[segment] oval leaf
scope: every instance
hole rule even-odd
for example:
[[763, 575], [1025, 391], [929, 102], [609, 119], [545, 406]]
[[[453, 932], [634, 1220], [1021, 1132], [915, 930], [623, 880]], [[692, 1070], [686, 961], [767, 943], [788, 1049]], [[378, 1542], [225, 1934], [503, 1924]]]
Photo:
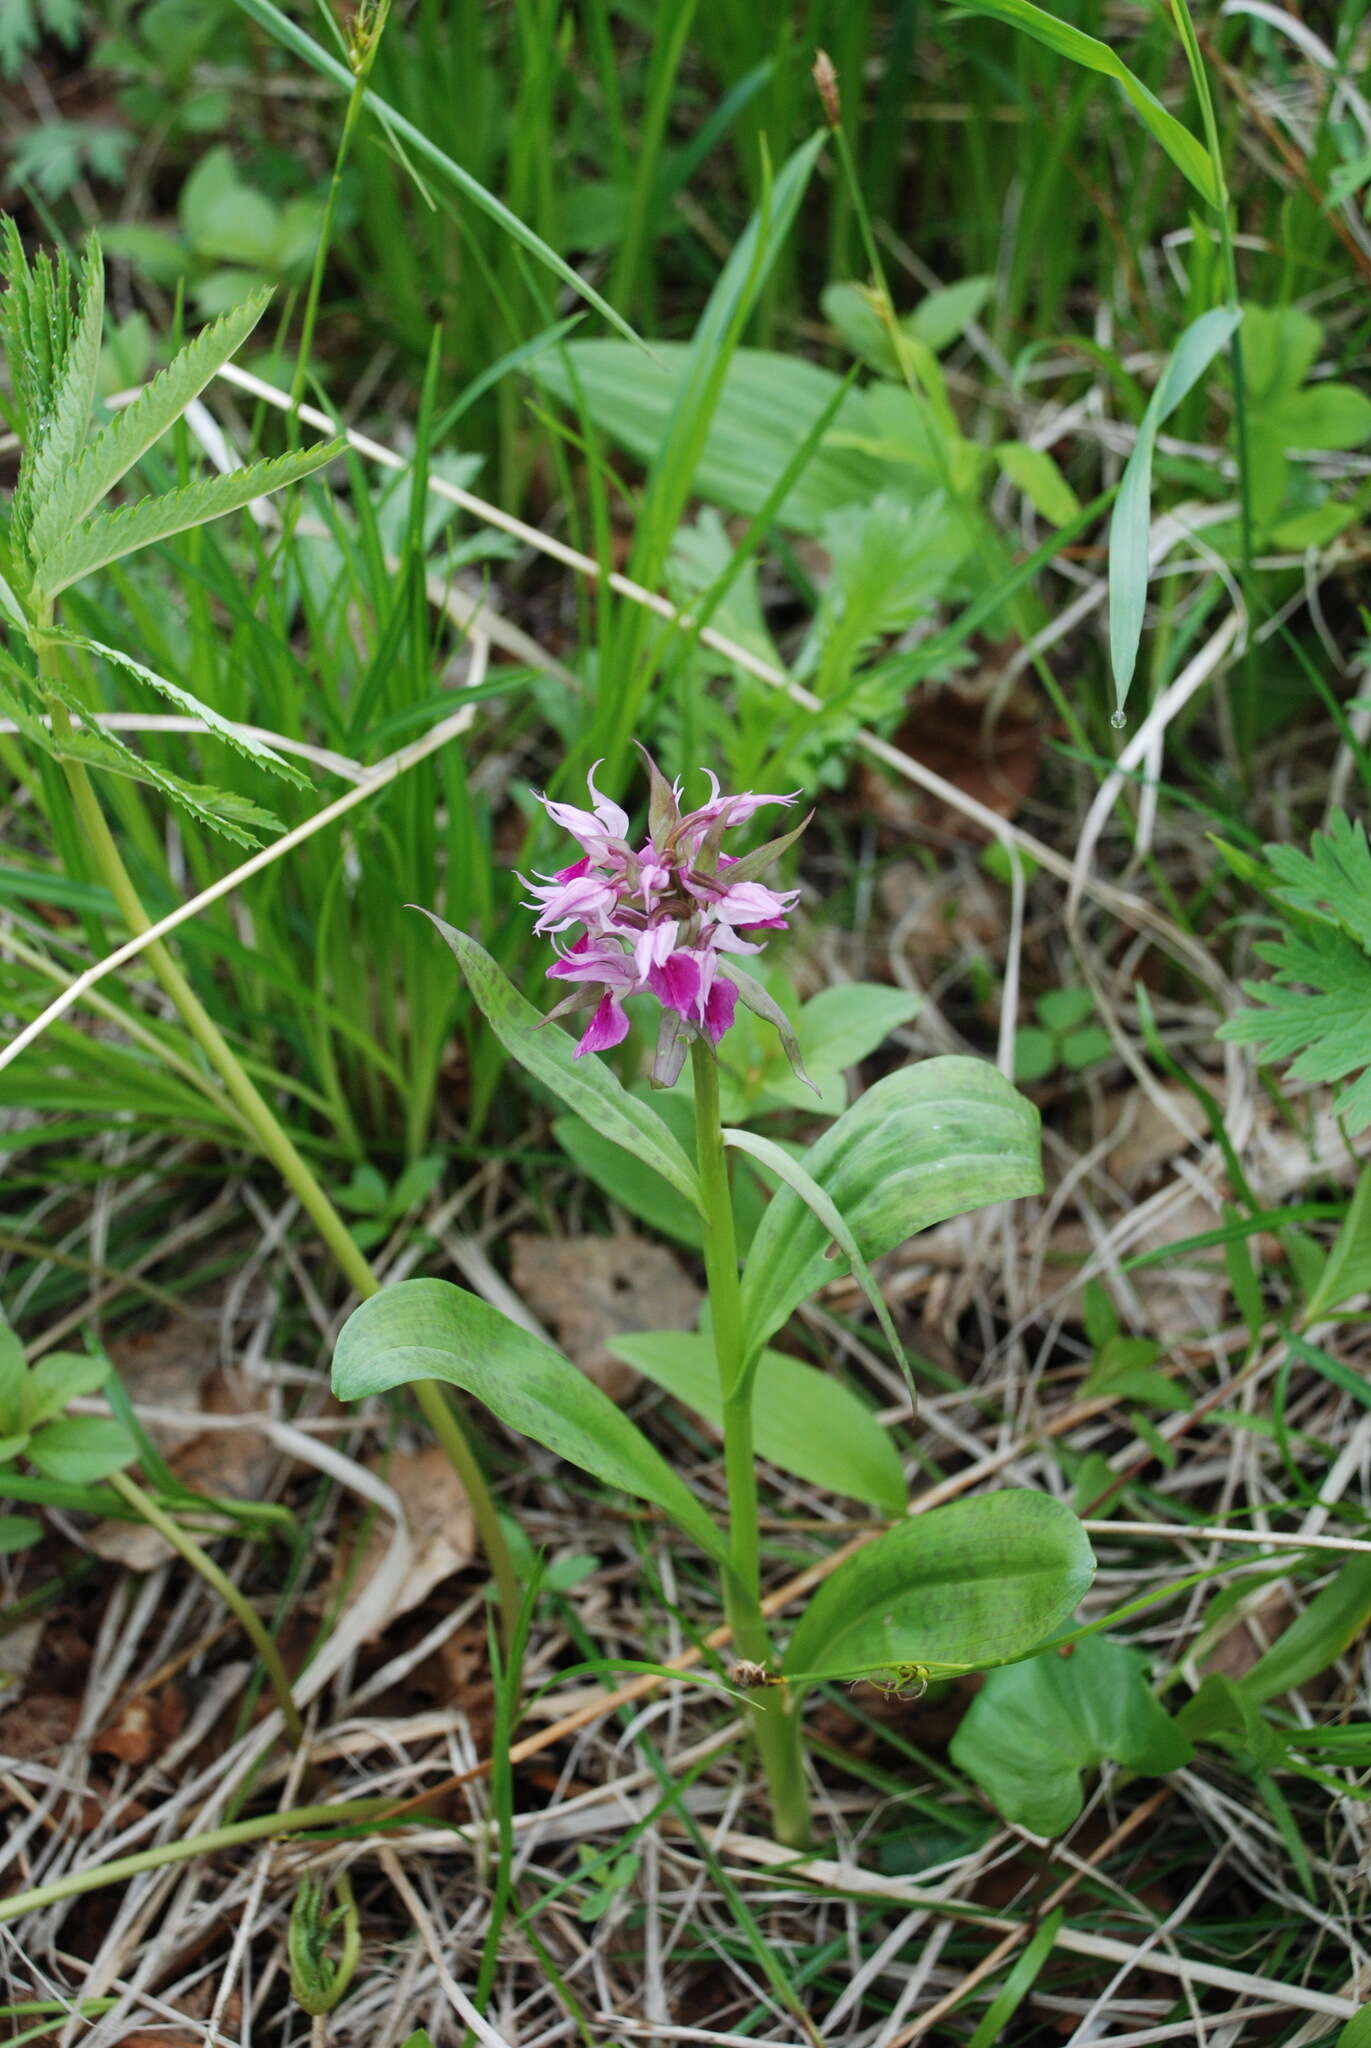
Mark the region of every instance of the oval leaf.
[[31, 1437], [24, 1455], [50, 1480], [82, 1486], [103, 1478], [133, 1461], [137, 1448], [127, 1431], [117, 1421], [95, 1417], [70, 1417], [47, 1425]]
[[1094, 1559], [1087, 1536], [1071, 1509], [1047, 1494], [1015, 1489], [956, 1502], [913, 1518], [857, 1551], [819, 1590], [802, 1616], [786, 1654], [786, 1669], [798, 1680], [846, 1677], [909, 1663], [962, 1672], [1004, 1663], [1033, 1651], [1070, 1617], [1093, 1577]]
[[[1041, 1191], [1038, 1111], [987, 1062], [949, 1055], [908, 1066], [876, 1083], [805, 1153], [802, 1165], [843, 1217], [868, 1262], [924, 1228], [987, 1204]], [[825, 1257], [832, 1235], [790, 1188], [782, 1188], [769, 1206], [753, 1241], [743, 1285], [744, 1327], [749, 1352], [759, 1349], [808, 1295], [846, 1270], [844, 1263]]]
[[650, 1106], [627, 1092], [597, 1057], [578, 1061], [569, 1038], [546, 1020], [517, 990], [486, 951], [472, 938], [425, 911], [453, 952], [477, 1004], [502, 1045], [520, 1065], [605, 1138], [642, 1160], [699, 1210], [700, 1198], [694, 1167], [666, 1125]]
[[1083, 1804], [1081, 1774], [1109, 1758], [1140, 1774], [1161, 1775], [1185, 1765], [1193, 1754], [1189, 1739], [1157, 1702], [1148, 1685], [1144, 1660], [1137, 1652], [1101, 1637], [1087, 1637], [1073, 1646], [1069, 1657], [1053, 1652], [989, 1674], [949, 1746], [952, 1760], [986, 1792], [1005, 1819], [1046, 1837], [1060, 1834], [1077, 1819]]
[[425, 1378], [444, 1381], [476, 1396], [504, 1423], [606, 1483], [658, 1505], [709, 1554], [722, 1558], [726, 1546], [706, 1512], [657, 1450], [607, 1396], [566, 1359], [469, 1291], [445, 1280], [419, 1279], [391, 1286], [361, 1304], [344, 1325], [335, 1350], [332, 1373], [333, 1393], [348, 1401]]
[[[907, 1502], [902, 1466], [894, 1444], [872, 1409], [844, 1383], [798, 1359], [766, 1349], [759, 1360], [753, 1390], [753, 1427], [757, 1454], [780, 1468], [832, 1492], [867, 1502], [892, 1518], [904, 1514]], [[722, 1403], [713, 1346], [709, 1338], [687, 1332], [630, 1333], [611, 1340], [608, 1348], [717, 1427], [722, 1427]]]

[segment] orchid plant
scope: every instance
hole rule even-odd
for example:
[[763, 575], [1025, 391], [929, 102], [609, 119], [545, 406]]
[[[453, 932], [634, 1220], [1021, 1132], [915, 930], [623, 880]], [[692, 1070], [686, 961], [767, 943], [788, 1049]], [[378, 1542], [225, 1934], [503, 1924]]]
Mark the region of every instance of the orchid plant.
[[[871, 1412], [815, 1367], [769, 1346], [805, 1299], [845, 1270], [859, 1282], [897, 1359], [905, 1356], [869, 1262], [927, 1226], [983, 1205], [1041, 1189], [1037, 1111], [990, 1064], [953, 1055], [908, 1064], [879, 1080], [801, 1152], [721, 1120], [718, 1051], [742, 1004], [774, 1026], [799, 1066], [788, 1016], [742, 964], [788, 923], [799, 893], [760, 880], [804, 825], [749, 852], [727, 853], [722, 842], [765, 808], [793, 806], [795, 794], [723, 794], [711, 775], [709, 800], [691, 811], [650, 759], [647, 835], [636, 839], [628, 811], [589, 780], [589, 809], [542, 797], [548, 816], [578, 843], [579, 859], [524, 883], [536, 931], [556, 948], [547, 976], [567, 991], [545, 1015], [523, 997], [474, 938], [434, 919], [504, 1051], [603, 1138], [651, 1169], [698, 1214], [708, 1286], [708, 1331], [643, 1334], [623, 1352], [720, 1431], [728, 1512], [721, 1526], [636, 1424], [568, 1360], [469, 1290], [440, 1279], [405, 1280], [364, 1301], [341, 1330], [333, 1364], [333, 1389], [347, 1400], [431, 1378], [470, 1392], [505, 1423], [601, 1481], [645, 1500], [714, 1561], [733, 1659], [723, 1676], [746, 1699], [780, 1840], [800, 1847], [811, 1834], [801, 1711], [807, 1689], [824, 1680], [869, 1677], [919, 1691], [930, 1677], [1001, 1665], [1033, 1654], [1066, 1622], [1089, 1583], [1094, 1563], [1084, 1529], [1065, 1505], [1046, 1494], [1012, 1488], [908, 1516], [898, 1460]], [[893, 1523], [831, 1570], [796, 1622], [780, 1658], [763, 1605], [757, 1444], [771, 1461], [872, 1502]], [[623, 1085], [600, 1057], [626, 1041], [635, 996], [660, 1006], [651, 1081], [658, 1090], [688, 1085], [693, 1101], [694, 1158], [644, 1089]], [[729, 1166], [732, 1152], [748, 1154], [777, 1185], [740, 1269]], [[551, 1020], [590, 1012], [576, 1044]]]

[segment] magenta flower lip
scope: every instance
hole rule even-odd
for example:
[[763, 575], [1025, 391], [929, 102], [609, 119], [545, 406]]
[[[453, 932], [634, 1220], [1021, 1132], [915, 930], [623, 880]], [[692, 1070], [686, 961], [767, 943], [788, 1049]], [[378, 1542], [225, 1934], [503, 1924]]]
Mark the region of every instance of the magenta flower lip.
[[[692, 811], [681, 812], [681, 784], [668, 784], [644, 750], [652, 785], [648, 837], [636, 847], [629, 843], [630, 816], [596, 787], [597, 761], [588, 777], [590, 809], [539, 797], [550, 817], [576, 840], [582, 856], [555, 873], [524, 881], [538, 934], [551, 937], [559, 955], [547, 975], [576, 985], [549, 1015], [593, 1007], [591, 1020], [575, 1051], [578, 1057], [621, 1043], [630, 1026], [623, 1000], [631, 994], [652, 993], [670, 1016], [672, 1042], [703, 1036], [715, 1047], [733, 1022], [740, 994], [748, 1001], [758, 985], [723, 959], [762, 951], [749, 934], [785, 928], [800, 892], [770, 888], [755, 877], [799, 832], [740, 860], [721, 851], [722, 834], [747, 822], [765, 805], [791, 806], [798, 794], [742, 793], [726, 797], [710, 771], [711, 799]], [[568, 941], [562, 937], [579, 925], [581, 935]]]

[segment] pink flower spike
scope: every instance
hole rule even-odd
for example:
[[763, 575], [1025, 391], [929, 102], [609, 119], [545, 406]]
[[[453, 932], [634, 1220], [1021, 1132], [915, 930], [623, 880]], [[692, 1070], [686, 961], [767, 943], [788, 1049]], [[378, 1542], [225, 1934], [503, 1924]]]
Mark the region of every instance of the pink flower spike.
[[711, 1043], [716, 1046], [734, 1021], [739, 992], [736, 985], [724, 975], [720, 974], [715, 978], [705, 1006], [704, 1029]]
[[589, 1053], [608, 1050], [622, 1042], [629, 1032], [629, 1021], [626, 1013], [615, 995], [607, 992], [594, 1012], [589, 1026], [576, 1047], [574, 1057], [579, 1058]]

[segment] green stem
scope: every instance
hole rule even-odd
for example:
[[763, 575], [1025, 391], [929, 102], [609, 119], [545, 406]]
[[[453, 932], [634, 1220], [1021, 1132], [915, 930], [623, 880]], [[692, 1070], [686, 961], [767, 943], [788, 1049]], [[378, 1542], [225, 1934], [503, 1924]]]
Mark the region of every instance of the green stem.
[[277, 1698], [291, 1745], [298, 1746], [304, 1739], [303, 1723], [293, 1698], [291, 1684], [275, 1642], [243, 1593], [191, 1536], [124, 1472], [112, 1473], [108, 1482], [147, 1524], [156, 1530], [232, 1609], [257, 1650]]
[[367, 90], [368, 69], [357, 74], [348, 100], [308, 285], [300, 338], [290, 392], [291, 406], [287, 416], [292, 441], [298, 432], [299, 421], [296, 409], [302, 399], [311, 356], [324, 275], [344, 169]]
[[[146, 946], [145, 957], [262, 1153], [275, 1167], [310, 1218], [346, 1280], [364, 1299], [379, 1291], [381, 1283], [326, 1192], [222, 1034], [163, 941]], [[464, 1486], [496, 1586], [504, 1641], [512, 1641], [520, 1603], [519, 1585], [490, 1490], [448, 1400], [437, 1382], [418, 1382], [414, 1388], [415, 1399]], [[91, 857], [132, 934], [147, 932], [152, 922], [127, 871], [85, 765], [69, 758], [62, 765]], [[60, 656], [57, 645], [40, 629], [51, 625], [49, 618], [42, 620], [36, 642], [40, 679]], [[59, 734], [71, 731], [70, 714], [56, 698], [48, 698], [53, 730]]]
[[152, 1870], [264, 1838], [315, 1828], [362, 1824], [395, 1810], [395, 1797], [378, 1795], [357, 1800], [309, 1806], [258, 1816], [117, 1858], [105, 1864], [86, 1865], [46, 1884], [0, 1898], [0, 1925], [69, 1898], [115, 1884]]
[[[772, 1646], [761, 1604], [758, 1499], [751, 1407], [753, 1382], [745, 1372], [746, 1356], [733, 1206], [722, 1129], [717, 1062], [704, 1040], [697, 1037], [692, 1046], [698, 1173], [703, 1197], [704, 1251], [714, 1342], [722, 1400], [725, 1470], [729, 1509], [729, 1559], [723, 1582], [724, 1605], [738, 1658], [766, 1665]], [[810, 1839], [809, 1801], [802, 1754], [800, 1715], [785, 1688], [768, 1686], [751, 1694], [751, 1723], [765, 1771], [777, 1839], [792, 1847], [805, 1847]]]

